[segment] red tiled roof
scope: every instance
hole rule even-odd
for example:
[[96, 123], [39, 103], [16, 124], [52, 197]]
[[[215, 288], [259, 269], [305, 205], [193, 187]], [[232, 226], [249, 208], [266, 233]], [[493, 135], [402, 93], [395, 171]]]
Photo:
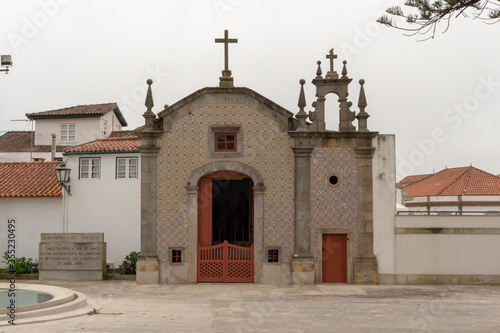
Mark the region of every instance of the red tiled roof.
[[103, 104], [80, 105], [59, 109], [40, 112], [30, 113], [26, 113], [26, 117], [29, 119], [61, 118], [95, 117], [102, 116], [108, 112], [113, 110], [115, 114], [123, 127], [128, 125], [120, 110], [116, 103], [105, 103]]
[[4, 162], [0, 164], [0, 197], [57, 197], [61, 196], [61, 187], [56, 178], [55, 169], [62, 162]]
[[[0, 137], [0, 152], [31, 152], [29, 151], [38, 152], [51, 152], [51, 145], [37, 146], [33, 146], [34, 132], [30, 131], [9, 131]], [[56, 146], [56, 151], [61, 152], [68, 146]]]
[[493, 195], [500, 195], [500, 178], [496, 176], [471, 166], [469, 167], [462, 167], [445, 169], [404, 187], [403, 192], [415, 197], [418, 196], [446, 196], [469, 195], [482, 195], [486, 196]]
[[114, 103], [107, 103], [103, 104], [83, 105], [74, 106], [61, 109], [52, 110], [40, 112], [31, 113], [27, 113], [26, 116], [30, 119], [35, 119], [47, 117], [62, 116], [88, 115], [101, 115], [113, 109], [118, 104]]
[[127, 137], [119, 137], [98, 139], [94, 141], [69, 148], [64, 151], [67, 154], [90, 153], [113, 152], [138, 152], [141, 142], [137, 136], [131, 136]]
[[433, 174], [424, 174], [422, 175], [411, 175], [404, 178], [398, 183], [396, 184], [396, 188], [398, 188], [400, 189], [406, 186], [421, 180], [426, 178], [432, 175]]
[[114, 131], [110, 134], [108, 138], [115, 138], [132, 137], [137, 137], [134, 130], [130, 130], [126, 131]]

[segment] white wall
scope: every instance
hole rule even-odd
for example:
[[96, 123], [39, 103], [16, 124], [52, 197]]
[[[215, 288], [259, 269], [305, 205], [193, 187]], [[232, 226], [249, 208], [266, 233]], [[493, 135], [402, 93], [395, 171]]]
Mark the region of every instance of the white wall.
[[[107, 244], [107, 262], [114, 262], [116, 268], [131, 251], [140, 251], [140, 169], [138, 171], [139, 179], [115, 179], [116, 157], [138, 157], [138, 153], [128, 154], [75, 155], [65, 156], [67, 166], [72, 169], [71, 182], [71, 195], [68, 201], [68, 232], [104, 232], [104, 237]], [[101, 157], [101, 179], [78, 179], [79, 159], [82, 157]], [[137, 165], [140, 168], [140, 157]]]
[[[3, 152], [1, 153], [0, 154], [0, 162], [29, 162], [30, 160], [30, 153], [28, 152]], [[46, 162], [47, 161], [51, 161], [51, 153], [49, 152], [33, 152], [32, 154], [32, 158], [44, 158]], [[56, 152], [56, 157], [62, 157], [62, 153], [60, 152]]]
[[102, 116], [101, 121], [101, 129], [102, 127], [102, 122], [103, 120], [107, 120], [107, 135], [105, 136], [109, 136], [113, 130], [114, 132], [115, 130], [115, 125], [118, 125], [121, 131], [122, 127], [118, 119], [113, 111], [111, 111]]
[[13, 217], [16, 221], [16, 257], [30, 257], [34, 259], [38, 259], [40, 236], [41, 233], [47, 233], [62, 232], [62, 197], [51, 197], [49, 198], [0, 198], [0, 217], [2, 229], [0, 231], [0, 257], [7, 249], [7, 220]]
[[[500, 252], [500, 216], [396, 216], [396, 225], [397, 230], [396, 239], [396, 274], [417, 274], [488, 275], [500, 274], [500, 262], [497, 257]], [[427, 228], [435, 228], [432, 233], [416, 233]], [[400, 233], [409, 231], [413, 233]]]
[[[56, 145], [74, 145], [89, 142], [102, 137], [101, 132], [101, 117], [90, 117], [88, 118], [75, 118], [53, 119], [37, 119], [35, 123], [35, 145], [52, 145], [52, 140], [51, 133], [55, 133], [57, 135], [56, 140]], [[75, 124], [75, 142], [60, 142], [60, 124]]]
[[373, 159], [373, 190], [374, 252], [377, 258], [379, 273], [394, 274], [395, 270], [395, 259], [394, 255], [395, 243], [395, 236], [394, 232], [396, 207], [396, 193], [395, 136], [393, 135], [378, 135], [373, 141], [373, 146], [376, 148]]

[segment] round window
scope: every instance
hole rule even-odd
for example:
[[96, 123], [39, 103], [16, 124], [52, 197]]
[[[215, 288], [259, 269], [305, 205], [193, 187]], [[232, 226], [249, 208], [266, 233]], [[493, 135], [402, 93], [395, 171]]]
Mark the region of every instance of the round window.
[[333, 186], [334, 186], [338, 185], [339, 181], [339, 180], [338, 176], [334, 175], [331, 175], [328, 179], [329, 184]]

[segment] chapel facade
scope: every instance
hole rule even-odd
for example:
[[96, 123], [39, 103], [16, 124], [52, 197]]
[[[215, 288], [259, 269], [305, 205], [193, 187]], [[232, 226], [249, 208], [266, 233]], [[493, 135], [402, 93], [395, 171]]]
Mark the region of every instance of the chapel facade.
[[[364, 82], [360, 79], [359, 112], [351, 111], [352, 103], [348, 99], [348, 87], [352, 80], [348, 75], [345, 60], [340, 74], [335, 71], [333, 48], [326, 56], [329, 61], [329, 69], [323, 77], [320, 61], [312, 83], [317, 87], [313, 111], [307, 112], [302, 79], [298, 104], [299, 110], [296, 115], [249, 88], [235, 87], [228, 65], [227, 46], [236, 39], [229, 39], [226, 32], [225, 39], [218, 39], [225, 44], [225, 67], [218, 87], [203, 88], [155, 114], [150, 80], [146, 99], [145, 126], [136, 132], [141, 141], [141, 252], [137, 266], [137, 283], [148, 284], [166, 283], [177, 284], [209, 282], [236, 282], [282, 284], [308, 284], [330, 282], [361, 284], [378, 284], [378, 268], [373, 249], [373, 176], [372, 163], [378, 132], [368, 131]], [[339, 123], [337, 131], [325, 130], [325, 99], [337, 95], [339, 106]]]

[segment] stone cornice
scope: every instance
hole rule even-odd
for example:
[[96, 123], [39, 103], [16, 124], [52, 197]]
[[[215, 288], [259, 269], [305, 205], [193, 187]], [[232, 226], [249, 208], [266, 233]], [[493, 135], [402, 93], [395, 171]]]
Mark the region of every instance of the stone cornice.
[[375, 151], [375, 148], [371, 147], [356, 147], [358, 148], [354, 148], [354, 150], [356, 154], [356, 158], [372, 158]]
[[294, 153], [294, 156], [299, 157], [310, 157], [314, 148], [315, 147], [307, 146], [293, 146], [295, 147], [291, 147]]

